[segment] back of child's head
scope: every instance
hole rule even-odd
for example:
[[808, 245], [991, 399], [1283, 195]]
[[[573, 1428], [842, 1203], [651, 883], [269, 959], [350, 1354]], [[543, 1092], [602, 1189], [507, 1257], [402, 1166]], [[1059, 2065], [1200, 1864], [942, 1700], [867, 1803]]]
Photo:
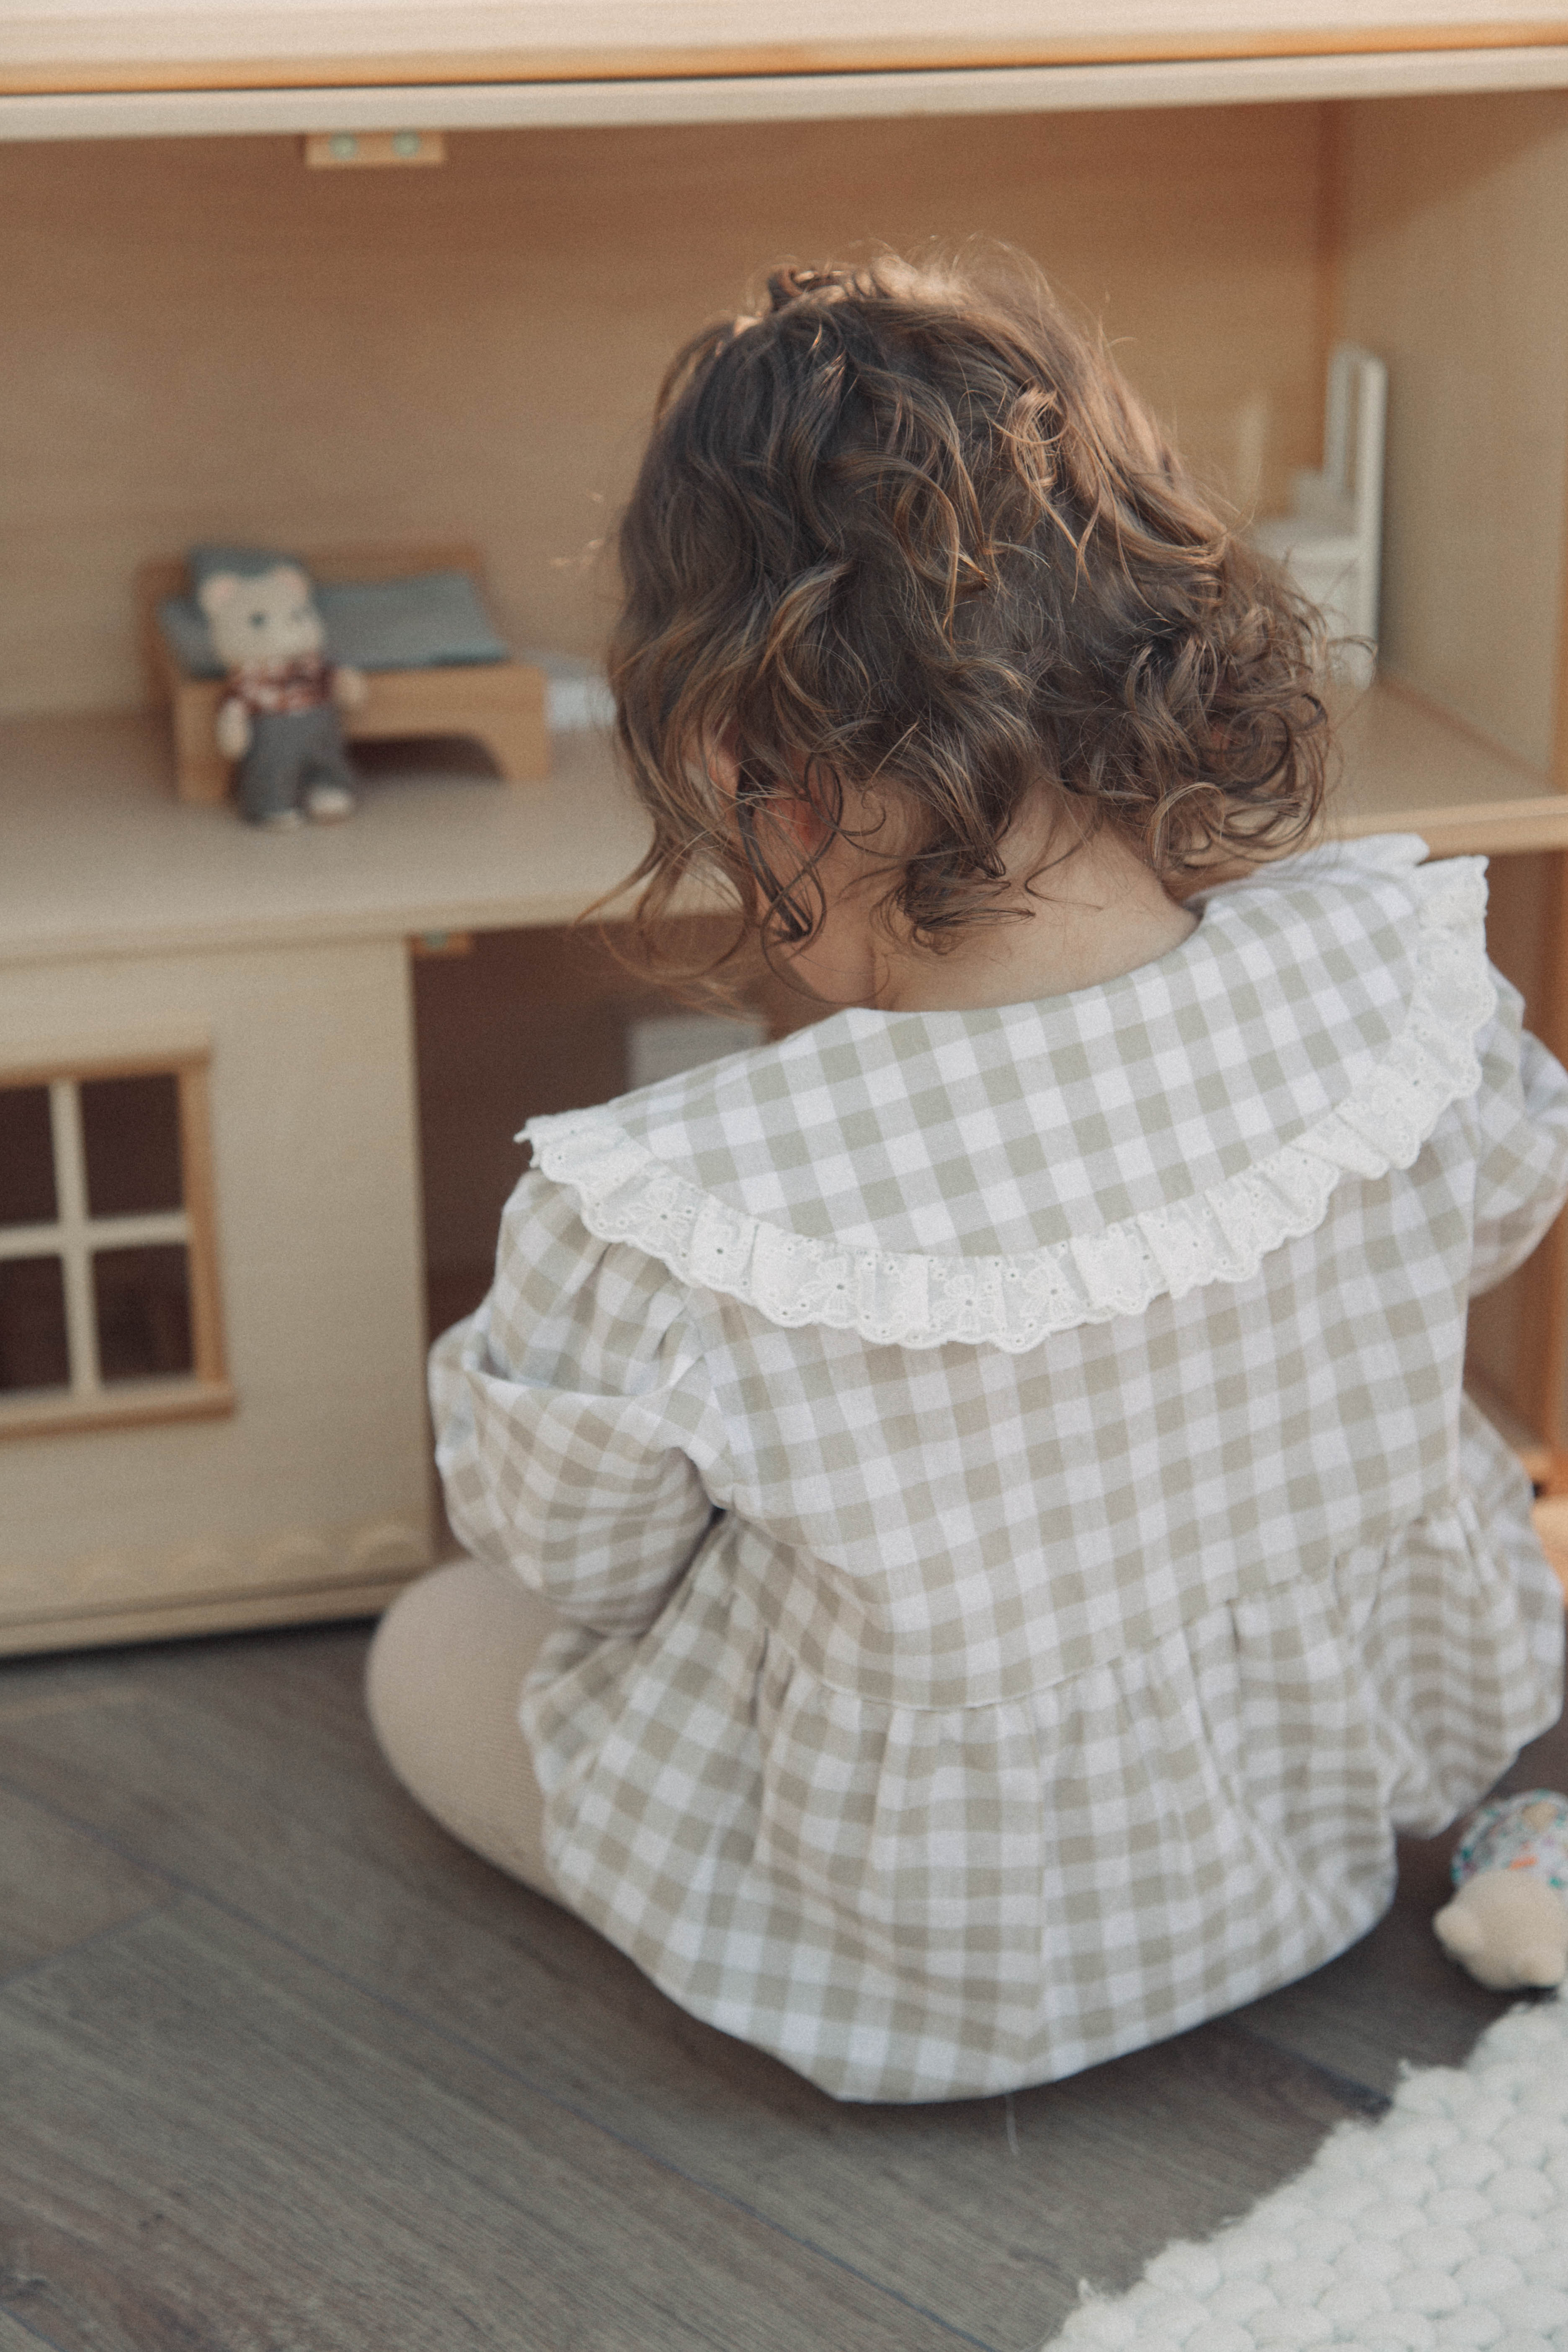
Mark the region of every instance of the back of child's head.
[[931, 948], [999, 910], [1008, 828], [1047, 801], [1068, 844], [1111, 824], [1169, 886], [1299, 846], [1321, 807], [1326, 753], [1317, 616], [1229, 529], [1096, 336], [1075, 325], [1037, 277], [1016, 263], [921, 270], [890, 259], [862, 267], [776, 270], [757, 315], [705, 329], [672, 364], [619, 540], [625, 601], [610, 657], [620, 745], [654, 824], [638, 920], [651, 926], [686, 876], [726, 879], [745, 936], [798, 945], [821, 919], [812, 857], [780, 806], [805, 797], [831, 825], [874, 842], [876, 810], [898, 814], [880, 914]]

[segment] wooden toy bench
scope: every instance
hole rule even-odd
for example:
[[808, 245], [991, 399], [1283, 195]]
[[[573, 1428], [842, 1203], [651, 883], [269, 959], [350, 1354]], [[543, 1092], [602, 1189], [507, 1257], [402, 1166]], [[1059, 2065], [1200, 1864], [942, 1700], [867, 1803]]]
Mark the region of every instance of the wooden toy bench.
[[[543, 781], [551, 766], [543, 673], [529, 664], [509, 661], [366, 672], [367, 697], [362, 708], [342, 717], [350, 741], [425, 737], [468, 738], [481, 742], [509, 784]], [[234, 767], [216, 747], [216, 718], [226, 689], [223, 679], [193, 677], [184, 671], [158, 625], [158, 607], [165, 597], [188, 593], [191, 583], [183, 557], [153, 560], [137, 570], [135, 587], [142, 646], [154, 701], [172, 712], [177, 798], [188, 803], [211, 804], [227, 798]], [[317, 581], [327, 583], [388, 581], [436, 571], [462, 571], [483, 587], [482, 559], [472, 545], [443, 543], [300, 551], [300, 559]]]

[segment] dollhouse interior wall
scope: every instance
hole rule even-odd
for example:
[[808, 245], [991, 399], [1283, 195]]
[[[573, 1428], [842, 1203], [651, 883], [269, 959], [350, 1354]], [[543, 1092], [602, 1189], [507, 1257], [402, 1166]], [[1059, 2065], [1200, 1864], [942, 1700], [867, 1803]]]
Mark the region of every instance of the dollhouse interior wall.
[[[1342, 332], [1367, 341], [1392, 369], [1382, 653], [1387, 668], [1539, 770], [1554, 759], [1564, 499], [1563, 306], [1545, 299], [1568, 234], [1568, 96], [1558, 94], [1005, 117], [458, 134], [438, 169], [310, 172], [296, 139], [255, 136], [0, 148], [7, 360], [0, 440], [0, 714], [128, 709], [143, 700], [130, 597], [135, 565], [205, 536], [279, 543], [468, 538], [484, 549], [499, 620], [516, 643], [593, 654], [602, 641], [612, 583], [600, 544], [631, 475], [661, 369], [694, 325], [735, 305], [767, 258], [1000, 237], [1037, 259], [1077, 306], [1102, 320], [1123, 363], [1205, 471], [1246, 511], [1285, 508], [1292, 471], [1320, 458], [1325, 355]], [[658, 1000], [595, 949], [518, 932], [414, 964], [431, 1317], [469, 1292], [521, 1158], [510, 1139], [525, 1116], [624, 1086], [626, 1022]], [[1500, 860], [1495, 952], [1529, 989], [1545, 953], [1546, 860]], [[1478, 1319], [1478, 1349], [1505, 1391], [1521, 1308], [1506, 1293]]]
[[128, 606], [133, 566], [204, 536], [310, 541], [467, 537], [484, 547], [502, 617], [520, 640], [591, 653], [602, 635], [606, 581], [594, 551], [634, 467], [658, 380], [675, 348], [700, 322], [738, 304], [760, 264], [774, 257], [997, 236], [1043, 259], [1064, 289], [1104, 320], [1126, 362], [1196, 455], [1247, 496], [1282, 502], [1291, 467], [1314, 460], [1321, 425], [1325, 115], [1314, 106], [1113, 114], [462, 134], [437, 169], [331, 172], [305, 169], [300, 140], [263, 137], [20, 145], [0, 151], [0, 217], [6, 226], [7, 391], [0, 446], [0, 541], [5, 566], [0, 693], [6, 710], [125, 708], [143, 698]]
[[[1568, 97], [1542, 93], [1367, 103], [1333, 110], [1334, 167], [1330, 176], [1337, 331], [1375, 349], [1390, 368], [1380, 661], [1384, 670], [1438, 703], [1534, 768], [1565, 781], [1563, 726], [1563, 519], [1568, 501], [1568, 428], [1560, 393], [1568, 365], [1568, 312], [1557, 293], [1568, 236]], [[1563, 1011], [1547, 986], [1557, 859], [1528, 855], [1491, 859], [1489, 939], [1494, 961], [1525, 994], [1527, 1020], [1562, 1055], [1568, 1050]], [[1469, 1356], [1473, 1385], [1529, 1422], [1534, 1408], [1519, 1375], [1550, 1301], [1528, 1265], [1472, 1309]]]
[[1568, 243], [1568, 96], [1555, 92], [1372, 103], [1338, 110], [1337, 312], [1342, 332], [1373, 347], [1390, 366], [1382, 657], [1383, 667], [1456, 712], [1539, 770], [1552, 766], [1556, 734], [1567, 439], [1561, 392], [1568, 354], [1568, 310], [1555, 295]]

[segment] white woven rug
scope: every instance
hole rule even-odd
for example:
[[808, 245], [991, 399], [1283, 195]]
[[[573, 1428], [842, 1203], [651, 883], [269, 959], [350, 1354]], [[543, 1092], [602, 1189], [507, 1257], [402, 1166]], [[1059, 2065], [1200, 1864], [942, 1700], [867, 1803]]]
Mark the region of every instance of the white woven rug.
[[1304, 2172], [1205, 2244], [1173, 2243], [1150, 2263], [1141, 2283], [1121, 2298], [1088, 2297], [1049, 2349], [1056, 2352], [1255, 2352], [1255, 2348], [1344, 2345], [1370, 2352], [1563, 2352], [1568, 2346], [1568, 2000], [1520, 2006], [1485, 2034], [1464, 2069], [1422, 2069], [1405, 2076], [1389, 2113], [1375, 2123], [1340, 2126]]

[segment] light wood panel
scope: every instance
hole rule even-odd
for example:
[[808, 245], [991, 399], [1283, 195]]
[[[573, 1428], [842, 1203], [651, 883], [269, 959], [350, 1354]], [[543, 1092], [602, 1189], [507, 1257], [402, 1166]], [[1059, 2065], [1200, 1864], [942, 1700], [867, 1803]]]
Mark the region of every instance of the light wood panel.
[[[1387, 666], [1561, 786], [1568, 783], [1568, 746], [1563, 729], [1564, 529], [1568, 509], [1568, 309], [1562, 291], [1562, 257], [1568, 241], [1568, 95], [1382, 103], [1342, 110], [1342, 315], [1346, 331], [1377, 350], [1391, 368], [1381, 655]], [[1471, 1351], [1506, 1401], [1547, 1446], [1562, 1443], [1568, 1370], [1568, 1230], [1561, 1221], [1526, 1269], [1473, 1311]], [[1568, 868], [1563, 835], [1543, 835], [1498, 806], [1496, 830], [1447, 829], [1451, 846], [1495, 851], [1535, 845], [1556, 853], [1529, 875], [1494, 874], [1494, 935], [1522, 950], [1533, 969], [1530, 1024], [1559, 1055], [1568, 1051]]]
[[[7, 849], [0, 866], [0, 965], [189, 949], [300, 946], [336, 938], [398, 940], [407, 935], [570, 921], [639, 862], [648, 829], [597, 735], [558, 735], [549, 781], [519, 793], [469, 765], [442, 772], [416, 746], [412, 767], [373, 774], [350, 823], [278, 835], [244, 825], [229, 809], [177, 803], [165, 729], [151, 717], [13, 721], [0, 727], [0, 814]], [[355, 761], [368, 771], [375, 747], [360, 747]]]
[[130, 1606], [58, 1607], [6, 1616], [0, 1629], [0, 1655], [8, 1656], [147, 1643], [376, 1616], [396, 1597], [415, 1570], [405, 1570], [398, 1574], [228, 1591], [220, 1594], [162, 1596], [150, 1585], [144, 1599]]
[[1549, 774], [1510, 752], [1438, 703], [1387, 678], [1343, 711], [1339, 721], [1337, 780], [1328, 805], [1330, 830], [1351, 838], [1388, 831], [1416, 832], [1435, 855], [1501, 855], [1568, 846], [1568, 799]]
[[205, 1059], [181, 1068], [179, 1082], [180, 1152], [186, 1211], [190, 1221], [189, 1262], [194, 1370], [197, 1379], [207, 1383], [224, 1382], [226, 1373], [223, 1312], [219, 1266], [217, 1205], [213, 1176], [213, 1149], [208, 1065]]
[[0, 24], [0, 86], [20, 90], [368, 82], [639, 78], [676, 75], [786, 73], [1502, 45], [1563, 39], [1568, 26], [1559, 0], [1527, 0], [1490, 12], [1468, 0], [1383, 0], [1352, 12], [1312, 0], [972, 0], [958, 27], [946, 0], [887, 0], [849, 12], [827, 0], [789, 0], [761, 23], [748, 0], [484, 0], [416, 5], [413, 0], [211, 0], [204, 8], [134, 5], [134, 0], [30, 0]]
[[1568, 87], [1568, 45], [1533, 43], [1510, 47], [1403, 48], [1100, 63], [842, 73], [721, 75], [635, 79], [541, 80], [100, 91], [0, 96], [0, 142], [294, 132], [320, 138], [348, 131], [382, 140], [416, 126], [428, 140], [466, 129], [609, 127], [1189, 108]]
[[43, 1437], [78, 1437], [89, 1433], [132, 1429], [156, 1429], [174, 1423], [225, 1417], [236, 1410], [234, 1389], [224, 1379], [184, 1378], [178, 1380], [137, 1381], [132, 1396], [110, 1391], [89, 1399], [65, 1398], [56, 1402], [52, 1397], [34, 1407], [7, 1401], [7, 1408], [0, 1417], [0, 1440], [30, 1441]]
[[189, 1030], [198, 1014], [210, 1030], [216, 1265], [205, 1276], [222, 1289], [233, 1412], [153, 1427], [61, 1428], [44, 1441], [0, 1447], [0, 1649], [72, 1638], [122, 1638], [126, 1619], [160, 1631], [185, 1606], [206, 1619], [293, 1615], [300, 1597], [322, 1588], [340, 1610], [426, 1565], [430, 1547], [416, 1160], [405, 954], [395, 940], [298, 946], [287, 956], [247, 952], [235, 940], [207, 955], [70, 961], [7, 969], [0, 993], [0, 1059], [22, 1065], [52, 1031], [96, 1035], [99, 1061], [115, 1059], [121, 1033]]
[[463, 537], [483, 545], [501, 615], [517, 641], [590, 652], [603, 636], [608, 581], [594, 551], [636, 463], [658, 377], [676, 346], [777, 257], [995, 236], [1028, 250], [1117, 337], [1124, 362], [1205, 464], [1233, 475], [1247, 415], [1262, 415], [1265, 501], [1284, 504], [1290, 468], [1315, 460], [1321, 426], [1319, 287], [1321, 147], [1316, 110], [1258, 108], [1129, 115], [473, 135], [439, 171], [318, 173], [282, 139], [16, 147], [0, 151], [0, 280], [6, 288], [6, 373], [0, 392], [0, 708], [34, 711], [132, 704], [141, 698], [130, 584], [138, 562], [204, 537], [294, 543]]
[[1381, 103], [1346, 110], [1342, 321], [1347, 332], [1380, 353], [1391, 369], [1381, 656], [1388, 667], [1466, 718], [1541, 772], [1552, 763], [1568, 469], [1568, 303], [1561, 297], [1562, 257], [1568, 248], [1568, 93]]
[[[153, 719], [87, 716], [0, 724], [0, 812], [7, 849], [0, 866], [0, 966], [89, 958], [516, 929], [571, 922], [632, 870], [647, 847], [648, 827], [602, 735], [586, 730], [555, 736], [550, 781], [521, 794], [460, 767], [443, 772], [424, 757], [370, 777], [351, 824], [277, 837], [243, 826], [227, 810], [187, 807], [174, 801], [164, 735]], [[1568, 847], [1568, 793], [1420, 698], [1383, 688], [1371, 693], [1344, 724], [1342, 773], [1329, 812], [1331, 829], [1349, 835], [1416, 830], [1441, 854]]]

